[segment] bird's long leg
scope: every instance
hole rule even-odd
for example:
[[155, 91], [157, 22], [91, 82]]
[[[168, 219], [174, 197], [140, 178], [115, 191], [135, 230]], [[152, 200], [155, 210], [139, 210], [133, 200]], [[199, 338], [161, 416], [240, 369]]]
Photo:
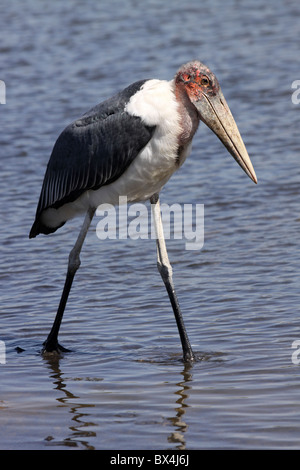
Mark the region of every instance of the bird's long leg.
[[172, 276], [172, 268], [168, 256], [164, 236], [161, 215], [160, 203], [158, 194], [154, 194], [150, 199], [153, 212], [157, 243], [157, 266], [166, 287], [174, 313], [180, 337], [182, 345], [184, 361], [189, 362], [193, 361], [195, 357], [188, 338], [179, 304], [176, 294]]
[[43, 346], [43, 352], [61, 351], [64, 352], [69, 351], [58, 344], [58, 335], [62, 319], [74, 277], [80, 265], [80, 255], [81, 249], [90, 225], [96, 209], [89, 209], [86, 215], [77, 240], [69, 255], [68, 268], [65, 282], [59, 305], [52, 328]]

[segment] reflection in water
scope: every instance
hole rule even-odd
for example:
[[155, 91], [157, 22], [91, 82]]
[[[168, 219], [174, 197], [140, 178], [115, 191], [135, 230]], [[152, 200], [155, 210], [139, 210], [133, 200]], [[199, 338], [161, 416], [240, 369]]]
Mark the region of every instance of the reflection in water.
[[174, 418], [170, 418], [175, 430], [168, 438], [168, 442], [177, 443], [176, 449], [183, 450], [186, 448], [186, 443], [184, 435], [188, 427], [186, 423], [183, 419], [186, 409], [188, 406], [186, 402], [189, 396], [188, 391], [192, 388], [188, 384], [192, 379], [191, 371], [192, 365], [189, 364], [185, 366], [181, 374], [183, 376], [183, 380], [177, 384], [179, 388], [175, 393], [178, 398], [176, 402], [179, 406], [175, 410], [176, 414]]
[[[87, 418], [89, 417], [89, 413], [83, 411], [87, 408], [96, 407], [92, 404], [85, 404], [79, 403], [75, 405], [73, 401], [81, 399], [66, 388], [66, 384], [63, 379], [63, 374], [59, 366], [60, 357], [53, 356], [53, 357], [44, 359], [47, 361], [51, 373], [49, 377], [53, 381], [54, 389], [59, 390], [63, 395], [56, 400], [64, 407], [68, 406], [71, 416], [72, 424], [68, 427], [72, 434], [60, 442], [56, 441], [53, 436], [49, 436], [45, 439], [50, 443], [49, 445], [72, 447], [78, 447], [79, 445], [83, 448], [89, 450], [94, 450], [95, 448], [89, 444], [89, 438], [96, 437], [96, 431], [90, 431], [90, 427], [96, 427], [96, 424], [92, 422], [87, 422]], [[83, 429], [88, 427], [89, 430]]]
[[[91, 428], [99, 429], [100, 424], [91, 421], [91, 415], [88, 409], [95, 408], [96, 404], [78, 403], [73, 402], [80, 400], [80, 396], [73, 394], [67, 387], [67, 382], [63, 377], [63, 373], [60, 367], [60, 358], [56, 356], [49, 356], [44, 358], [50, 372], [49, 376], [54, 386], [54, 390], [60, 391], [62, 395], [56, 399], [60, 406], [67, 407], [70, 414], [72, 423], [68, 428], [70, 432], [69, 436], [59, 441], [54, 436], [50, 435], [45, 438], [49, 446], [53, 446], [80, 447], [89, 450], [94, 450], [95, 446], [90, 443], [91, 439], [95, 439], [98, 436], [96, 430], [91, 431]], [[177, 449], [182, 450], [186, 449], [185, 433], [189, 425], [183, 419], [188, 406], [187, 401], [189, 394], [188, 392], [191, 388], [190, 383], [192, 379], [191, 371], [192, 365], [185, 365], [181, 373], [183, 379], [176, 384], [178, 388], [175, 392], [175, 398], [174, 417], [167, 419], [175, 430], [167, 437], [168, 442], [175, 444]], [[95, 378], [88, 381], [98, 381], [103, 379]], [[85, 378], [77, 378], [78, 381], [83, 380], [88, 380]], [[114, 409], [111, 415], [116, 416]]]

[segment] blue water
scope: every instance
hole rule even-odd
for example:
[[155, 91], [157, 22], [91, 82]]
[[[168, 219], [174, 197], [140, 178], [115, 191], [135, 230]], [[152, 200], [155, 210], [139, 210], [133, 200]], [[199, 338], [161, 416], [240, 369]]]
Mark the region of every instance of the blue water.
[[[6, 85], [6, 104], [0, 104], [0, 191], [1, 243], [0, 247], [1, 345], [6, 347], [5, 364], [0, 362], [0, 449], [208, 449], [299, 448], [300, 434], [299, 364], [292, 362], [293, 341], [300, 340], [299, 319], [299, 135], [300, 105], [292, 104], [292, 81], [300, 79], [299, 58], [300, 8], [298, 0], [284, 1], [208, 1], [93, 1], [47, 2], [14, 0], [1, 9], [0, 78]], [[193, 144], [193, 153], [160, 194], [162, 202], [204, 204], [205, 222], [205, 243], [201, 251], [185, 250], [185, 240], [168, 240], [168, 248], [178, 295], [193, 348], [200, 358], [191, 368], [181, 363], [181, 348], [171, 308], [156, 266], [155, 242], [151, 240], [98, 240], [95, 217], [81, 256], [82, 264], [75, 279], [61, 329], [60, 342], [73, 351], [60, 359], [43, 357], [38, 353], [53, 321], [63, 283], [69, 254], [82, 220], [74, 219], [53, 235], [28, 239], [47, 162], [57, 136], [65, 126], [88, 109], [134, 81], [145, 78], [171, 79], [181, 64], [196, 57], [214, 70], [241, 132], [258, 177], [258, 185], [253, 184], [210, 130], [201, 125]]]

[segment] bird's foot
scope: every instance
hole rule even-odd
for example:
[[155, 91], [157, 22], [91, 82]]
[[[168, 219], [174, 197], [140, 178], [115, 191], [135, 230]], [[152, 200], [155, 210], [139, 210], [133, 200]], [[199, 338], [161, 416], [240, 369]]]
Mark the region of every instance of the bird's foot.
[[59, 355], [63, 353], [71, 352], [71, 350], [65, 348], [61, 345], [58, 343], [57, 339], [55, 340], [51, 340], [47, 339], [43, 344], [42, 354], [44, 355], [51, 354], [57, 354]]
[[184, 351], [183, 356], [183, 361], [186, 363], [192, 363], [196, 361], [196, 357], [192, 350], [190, 349], [186, 351]]

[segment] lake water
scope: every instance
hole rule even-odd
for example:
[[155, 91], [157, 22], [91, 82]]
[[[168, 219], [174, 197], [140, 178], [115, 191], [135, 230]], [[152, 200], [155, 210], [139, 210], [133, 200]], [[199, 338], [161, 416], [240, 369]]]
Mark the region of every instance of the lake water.
[[[0, 192], [1, 241], [0, 266], [1, 288], [0, 449], [139, 449], [176, 450], [216, 449], [296, 449], [300, 447], [300, 400], [298, 355], [295, 341], [300, 340], [299, 251], [300, 214], [299, 209], [300, 104], [293, 103], [292, 81], [299, 80], [300, 10], [299, 1], [243, 1], [199, 0], [163, 2], [159, 0], [40, 2], [36, 0], [14, 0], [1, 9], [0, 28], [1, 79], [6, 84], [6, 103], [0, 105]], [[167, 244], [174, 271], [174, 280], [189, 336], [199, 360], [190, 367], [181, 362], [181, 348], [171, 307], [157, 269], [155, 240], [99, 240], [96, 235], [97, 216], [88, 234], [60, 333], [60, 342], [73, 351], [61, 358], [42, 358], [40, 351], [55, 315], [65, 275], [68, 256], [82, 221], [76, 218], [53, 235], [27, 239], [35, 213], [45, 168], [55, 140], [65, 126], [93, 106], [138, 79], [151, 78], [171, 79], [181, 64], [197, 57], [214, 70], [240, 129], [258, 177], [258, 186], [252, 183], [209, 129], [202, 124], [193, 142], [193, 152], [180, 171], [173, 176], [160, 195], [162, 203], [204, 204], [205, 240], [201, 251], [185, 250], [185, 240], [170, 239]]]

